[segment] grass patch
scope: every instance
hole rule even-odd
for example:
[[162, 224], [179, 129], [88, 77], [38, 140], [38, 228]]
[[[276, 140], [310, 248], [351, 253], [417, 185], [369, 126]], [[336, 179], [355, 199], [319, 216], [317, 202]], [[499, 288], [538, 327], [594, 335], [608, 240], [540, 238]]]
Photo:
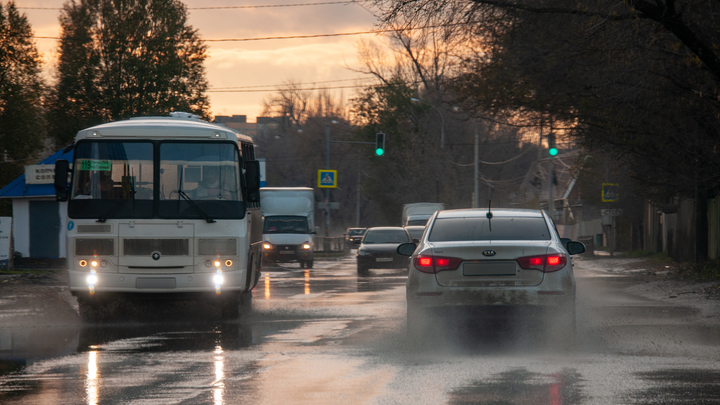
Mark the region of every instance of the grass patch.
[[720, 281], [720, 260], [709, 260], [701, 263], [683, 263], [679, 265], [678, 275], [684, 279], [688, 279], [698, 281]]
[[5, 270], [0, 270], [0, 275], [10, 275], [33, 274], [47, 274], [50, 272], [55, 272], [63, 270], [49, 270], [33, 269], [29, 269], [15, 268], [17, 269]]

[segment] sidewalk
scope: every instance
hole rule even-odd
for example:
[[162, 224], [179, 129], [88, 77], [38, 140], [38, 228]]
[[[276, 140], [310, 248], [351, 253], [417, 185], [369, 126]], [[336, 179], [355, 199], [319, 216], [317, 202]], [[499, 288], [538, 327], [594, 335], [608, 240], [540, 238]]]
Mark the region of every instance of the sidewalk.
[[710, 281], [697, 281], [681, 278], [678, 274], [678, 269], [672, 264], [663, 263], [647, 258], [624, 258], [605, 256], [596, 256], [595, 258], [577, 257], [572, 258], [576, 265], [576, 270], [602, 272], [602, 273], [635, 276], [652, 276], [652, 278], [643, 280], [642, 286], [646, 291], [654, 290], [653, 292], [670, 299], [680, 296], [692, 296], [700, 300], [707, 300], [720, 308], [720, 280]]

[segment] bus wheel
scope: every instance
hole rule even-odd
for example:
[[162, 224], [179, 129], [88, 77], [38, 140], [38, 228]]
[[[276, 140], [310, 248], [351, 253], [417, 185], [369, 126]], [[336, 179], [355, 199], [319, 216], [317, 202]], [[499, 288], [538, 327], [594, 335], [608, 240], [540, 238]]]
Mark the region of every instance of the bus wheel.
[[240, 301], [240, 306], [242, 314], [247, 314], [251, 312], [252, 310], [252, 291], [246, 291], [242, 293], [241, 292]]
[[221, 297], [220, 307], [221, 311], [221, 315], [223, 319], [228, 320], [236, 319], [239, 315], [240, 311], [239, 309], [240, 303], [240, 293], [234, 292], [227, 295], [226, 297], [224, 293]]
[[78, 299], [79, 315], [83, 322], [94, 322], [99, 321], [103, 319], [103, 312], [104, 306], [96, 300], [92, 299], [88, 297], [78, 296], [77, 299]]

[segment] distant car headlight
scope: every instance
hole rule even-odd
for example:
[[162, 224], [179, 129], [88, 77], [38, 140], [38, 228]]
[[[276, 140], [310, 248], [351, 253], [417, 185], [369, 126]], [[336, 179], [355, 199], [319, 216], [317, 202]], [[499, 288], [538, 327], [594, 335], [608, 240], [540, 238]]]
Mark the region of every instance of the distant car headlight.
[[310, 249], [311, 247], [311, 245], [307, 243], [306, 243], [302, 245], [302, 248], [306, 250]]
[[263, 243], [263, 249], [266, 250], [270, 250], [272, 249], [272, 245], [269, 243]]

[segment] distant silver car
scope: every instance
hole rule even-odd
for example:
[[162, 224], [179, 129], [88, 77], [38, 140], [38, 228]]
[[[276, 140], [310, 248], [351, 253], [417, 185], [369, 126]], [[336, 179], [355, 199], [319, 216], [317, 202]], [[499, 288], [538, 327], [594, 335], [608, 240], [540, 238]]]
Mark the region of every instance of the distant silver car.
[[357, 251], [357, 272], [360, 274], [366, 273], [370, 269], [401, 268], [407, 268], [408, 258], [397, 253], [397, 249], [400, 244], [408, 243], [412, 240], [406, 230], [401, 227], [374, 227], [367, 230]]
[[398, 253], [410, 256], [409, 270], [406, 287], [408, 333], [418, 333], [437, 319], [448, 321], [457, 315], [472, 319], [495, 318], [530, 312], [532, 319], [544, 319], [543, 326], [559, 333], [559, 338], [574, 342], [576, 288], [570, 255], [585, 252], [584, 244], [560, 238], [551, 219], [544, 211], [516, 209], [465, 209], [437, 211], [428, 222], [427, 229], [419, 243], [409, 243], [398, 246]]
[[422, 236], [422, 235], [426, 228], [424, 225], [414, 225], [410, 226], [406, 226], [404, 227], [408, 232], [413, 240], [419, 240]]

